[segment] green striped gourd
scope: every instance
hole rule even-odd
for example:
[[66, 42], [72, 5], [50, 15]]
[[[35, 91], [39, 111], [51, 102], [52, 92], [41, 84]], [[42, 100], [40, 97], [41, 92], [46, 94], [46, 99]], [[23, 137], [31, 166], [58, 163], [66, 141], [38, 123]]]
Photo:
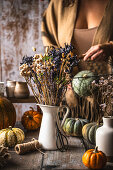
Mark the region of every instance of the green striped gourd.
[[87, 122], [88, 124], [88, 120], [87, 119], [75, 118], [67, 118], [65, 121], [64, 126], [63, 124], [63, 129], [66, 133], [67, 134], [73, 136], [82, 136], [82, 128]]
[[96, 141], [96, 130], [101, 126], [103, 125], [95, 122], [91, 122], [93, 123], [89, 123], [85, 125], [84, 126], [82, 130], [82, 134], [84, 138], [85, 139], [90, 143], [94, 145], [95, 145]]
[[4, 129], [0, 130], [0, 145], [6, 146], [9, 147], [14, 147], [15, 145], [23, 142], [25, 137], [24, 132], [19, 128], [12, 128], [10, 125], [9, 128]]

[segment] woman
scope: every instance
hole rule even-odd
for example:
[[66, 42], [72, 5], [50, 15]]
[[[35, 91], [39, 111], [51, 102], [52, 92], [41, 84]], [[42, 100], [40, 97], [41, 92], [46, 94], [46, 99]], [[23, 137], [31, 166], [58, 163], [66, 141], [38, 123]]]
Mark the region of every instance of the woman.
[[[108, 63], [108, 61], [112, 61], [113, 49], [113, 22], [112, 24], [113, 16], [113, 0], [51, 0], [49, 5], [43, 16], [42, 27], [42, 39], [45, 47], [51, 45], [57, 47], [64, 46], [64, 43], [72, 44], [75, 48], [74, 52], [77, 54], [80, 61], [78, 67], [78, 69], [74, 69], [73, 74], [74, 76], [78, 71], [85, 70], [90, 70], [99, 74], [106, 74], [111, 73], [112, 67]], [[76, 107], [78, 100], [74, 95], [72, 89], [68, 87], [66, 95], [67, 102], [70, 107]], [[92, 99], [89, 97], [85, 100], [87, 100], [87, 105], [85, 101], [85, 105], [87, 106], [85, 110], [87, 113], [87, 118], [94, 120], [95, 115], [91, 118], [90, 114], [94, 114], [93, 103]], [[82, 99], [79, 100], [80, 104], [83, 105]], [[80, 113], [85, 111], [83, 109], [79, 109]]]

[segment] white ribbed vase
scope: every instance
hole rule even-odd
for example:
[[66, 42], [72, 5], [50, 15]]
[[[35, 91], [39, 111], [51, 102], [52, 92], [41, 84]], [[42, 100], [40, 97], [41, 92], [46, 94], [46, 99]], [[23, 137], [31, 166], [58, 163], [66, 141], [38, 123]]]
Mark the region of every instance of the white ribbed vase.
[[96, 134], [96, 146], [98, 146], [98, 149], [104, 152], [106, 155], [108, 159], [108, 161], [113, 160], [113, 116], [105, 116], [107, 117], [103, 117], [103, 126], [97, 129]]

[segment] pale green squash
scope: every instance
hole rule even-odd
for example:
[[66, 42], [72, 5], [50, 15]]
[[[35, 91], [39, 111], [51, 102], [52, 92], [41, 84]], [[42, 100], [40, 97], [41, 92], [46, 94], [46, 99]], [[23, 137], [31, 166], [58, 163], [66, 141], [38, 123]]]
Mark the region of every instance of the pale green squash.
[[89, 123], [85, 125], [84, 126], [82, 130], [82, 134], [84, 138], [85, 139], [90, 143], [95, 145], [96, 143], [96, 130], [103, 125], [95, 122], [91, 122], [93, 123]]
[[87, 122], [88, 124], [88, 120], [87, 119], [73, 118], [67, 118], [65, 121], [64, 126], [63, 124], [63, 129], [68, 135], [75, 136], [82, 136], [82, 128]]
[[76, 94], [80, 96], [80, 97], [87, 96], [91, 95], [91, 84], [94, 79], [95, 81], [95, 78], [94, 73], [88, 70], [83, 70], [85, 71], [82, 71], [75, 75], [72, 81], [72, 87], [75, 93]]

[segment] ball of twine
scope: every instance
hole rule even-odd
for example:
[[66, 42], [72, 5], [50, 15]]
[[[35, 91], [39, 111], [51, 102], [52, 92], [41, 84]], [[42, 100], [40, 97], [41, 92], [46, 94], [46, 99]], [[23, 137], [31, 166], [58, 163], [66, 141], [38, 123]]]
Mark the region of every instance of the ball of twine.
[[25, 143], [21, 144], [17, 144], [15, 147], [15, 152], [18, 154], [24, 154], [28, 152], [37, 150], [43, 154], [46, 154], [40, 150], [42, 147], [38, 140], [37, 140], [33, 138], [32, 141]]

